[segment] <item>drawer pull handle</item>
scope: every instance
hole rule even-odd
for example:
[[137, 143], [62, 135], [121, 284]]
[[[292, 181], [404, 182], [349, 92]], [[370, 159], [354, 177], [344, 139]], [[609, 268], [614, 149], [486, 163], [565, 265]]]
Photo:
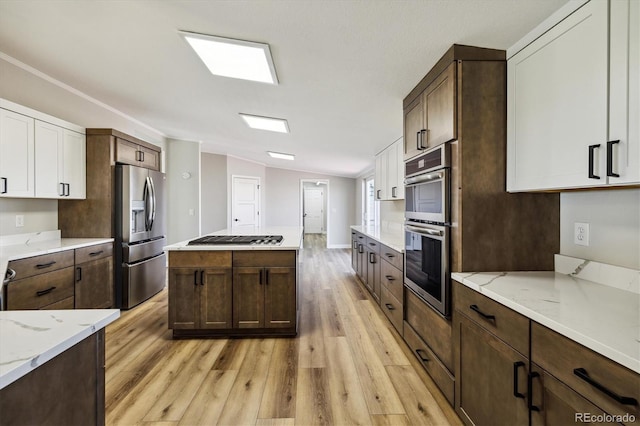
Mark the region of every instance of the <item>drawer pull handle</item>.
[[389, 253], [385, 253], [385, 255], [389, 258], [393, 258], [396, 256], [394, 255]]
[[198, 270], [194, 271], [194, 286], [197, 286], [198, 285], [197, 280], [198, 271], [196, 271]]
[[517, 398], [525, 398], [525, 395], [519, 392], [518, 389], [518, 371], [520, 367], [524, 367], [525, 363], [521, 361], [518, 361], [513, 363], [513, 396]]
[[577, 368], [573, 370], [574, 374], [580, 378], [613, 399], [620, 403], [624, 405], [632, 405], [637, 406], [638, 402], [635, 398], [623, 396], [618, 395], [601, 384], [592, 379], [584, 368]]
[[428, 362], [431, 360], [422, 354], [426, 352], [425, 351], [421, 349], [416, 349], [415, 351], [419, 359], [424, 362]]
[[394, 277], [390, 275], [386, 275], [385, 278], [389, 281], [395, 281], [395, 278]]
[[393, 310], [395, 309], [392, 304], [386, 303], [385, 306], [386, 306], [388, 310]]
[[80, 282], [82, 279], [82, 269], [81, 267], [77, 267], [76, 270], [76, 282]]
[[475, 311], [476, 312], [484, 318], [488, 320], [495, 320], [495, 316], [493, 315], [489, 315], [484, 313], [479, 309], [477, 305], [474, 304], [469, 306], [471, 310]]
[[528, 407], [530, 411], [534, 411], [539, 412], [540, 408], [537, 406], [533, 404], [533, 379], [541, 376], [538, 372], [531, 372], [528, 376], [528, 380], [527, 389], [529, 397], [528, 403]]
[[376, 243], [369, 242], [369, 245], [372, 246], [376, 246]]
[[51, 261], [51, 262], [44, 264], [37, 264], [36, 267], [38, 269], [42, 269], [50, 267], [56, 263], [56, 261]]
[[103, 253], [104, 251], [102, 250], [100, 250], [95, 252], [91, 252], [90, 251], [89, 256], [97, 256]]
[[50, 293], [57, 288], [54, 286], [51, 287], [45, 290], [35, 292], [37, 293], [35, 294], [39, 297]]

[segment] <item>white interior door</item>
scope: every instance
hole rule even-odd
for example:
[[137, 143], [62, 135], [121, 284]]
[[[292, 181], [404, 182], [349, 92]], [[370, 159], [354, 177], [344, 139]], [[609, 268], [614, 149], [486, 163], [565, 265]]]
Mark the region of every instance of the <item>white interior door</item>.
[[243, 177], [233, 176], [232, 187], [232, 227], [245, 226], [260, 226], [260, 179], [257, 177]]
[[305, 234], [322, 233], [324, 222], [323, 218], [324, 190], [320, 188], [304, 188], [304, 230]]

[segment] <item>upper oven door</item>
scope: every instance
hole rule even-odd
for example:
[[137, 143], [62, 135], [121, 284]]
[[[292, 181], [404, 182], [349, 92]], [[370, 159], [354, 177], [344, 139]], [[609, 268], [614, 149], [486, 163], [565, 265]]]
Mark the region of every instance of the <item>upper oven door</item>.
[[411, 220], [418, 220], [445, 224], [449, 224], [449, 169], [441, 169], [432, 172], [410, 177], [405, 180], [405, 218]]

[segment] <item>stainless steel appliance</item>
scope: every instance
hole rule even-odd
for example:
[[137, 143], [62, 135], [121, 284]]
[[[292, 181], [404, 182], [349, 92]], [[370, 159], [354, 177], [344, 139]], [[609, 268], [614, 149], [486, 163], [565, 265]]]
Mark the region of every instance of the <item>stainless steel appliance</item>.
[[405, 219], [412, 220], [448, 224], [450, 220], [450, 149], [449, 144], [443, 144], [410, 161], [405, 164]]
[[115, 296], [117, 306], [124, 309], [132, 308], [160, 291], [166, 285], [166, 256], [162, 249], [166, 245], [165, 230], [165, 201], [164, 197], [165, 175], [159, 172], [134, 166], [117, 164], [116, 169], [115, 232], [117, 249], [115, 255], [116, 265]]
[[405, 224], [405, 273], [404, 284], [444, 316], [448, 317], [450, 313], [450, 285], [449, 250], [449, 227], [437, 225], [412, 222], [408, 221]]
[[257, 236], [241, 235], [237, 236], [231, 235], [209, 235], [191, 241], [186, 245], [281, 245], [284, 236], [278, 235], [255, 235]]

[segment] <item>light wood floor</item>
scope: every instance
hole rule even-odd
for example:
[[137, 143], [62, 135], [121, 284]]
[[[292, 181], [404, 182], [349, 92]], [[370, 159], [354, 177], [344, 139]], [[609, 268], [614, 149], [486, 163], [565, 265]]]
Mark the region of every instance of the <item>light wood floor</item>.
[[298, 338], [173, 340], [167, 326], [167, 289], [132, 311], [123, 311], [121, 318], [106, 328], [106, 421], [108, 425], [212, 425], [216, 424], [255, 425], [369, 424], [376, 425], [459, 425], [460, 420], [356, 278], [351, 268], [349, 250], [328, 250], [323, 236], [307, 236], [300, 255], [302, 268], [300, 290], [301, 321]]

